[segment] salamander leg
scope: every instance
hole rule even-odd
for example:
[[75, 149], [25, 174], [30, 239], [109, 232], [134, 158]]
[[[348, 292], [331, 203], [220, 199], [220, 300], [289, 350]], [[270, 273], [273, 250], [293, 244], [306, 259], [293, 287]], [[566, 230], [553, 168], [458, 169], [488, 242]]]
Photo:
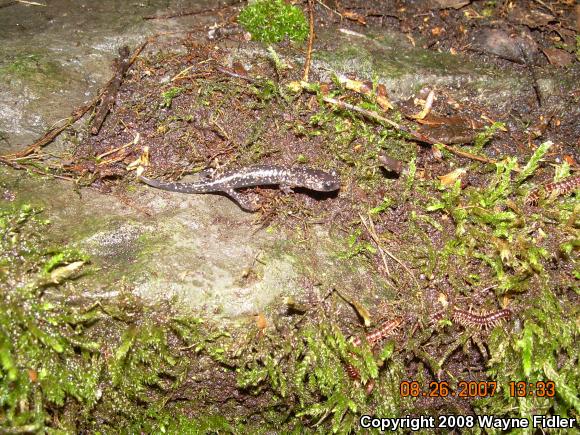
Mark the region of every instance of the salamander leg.
[[280, 183], [279, 188], [284, 194], [289, 194], [293, 193], [293, 186], [286, 184], [281, 184]]
[[244, 195], [237, 191], [233, 189], [228, 189], [225, 193], [231, 198], [244, 210], [250, 212], [255, 212], [259, 210], [260, 206], [256, 202], [251, 200], [248, 195]]
[[211, 181], [217, 174], [217, 170], [213, 168], [208, 168], [203, 170], [198, 173], [200, 180], [207, 181]]

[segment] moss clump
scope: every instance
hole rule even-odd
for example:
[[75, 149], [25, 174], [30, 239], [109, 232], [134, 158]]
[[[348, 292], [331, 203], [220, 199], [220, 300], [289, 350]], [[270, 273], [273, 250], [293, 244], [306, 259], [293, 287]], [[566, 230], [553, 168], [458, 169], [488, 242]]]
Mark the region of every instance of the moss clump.
[[172, 88], [167, 91], [166, 91], [161, 94], [163, 101], [161, 104], [161, 107], [169, 108], [170, 107], [174, 98], [175, 98], [179, 95], [184, 92], [185, 89], [180, 87], [172, 87]]
[[67, 433], [103, 431], [113, 433], [124, 427], [129, 433], [142, 432], [198, 433], [209, 431], [233, 431], [224, 417], [204, 413], [195, 419], [169, 405], [170, 399], [187, 379], [191, 364], [200, 367], [197, 357], [202, 352], [210, 356], [209, 363], [220, 359], [225, 349], [209, 344], [220, 337], [221, 333], [209, 333], [199, 319], [171, 317], [165, 321], [158, 320], [159, 314], [139, 305], [136, 300], [125, 297], [109, 305], [103, 301], [87, 307], [72, 307], [47, 296], [47, 289], [68, 283], [85, 268], [87, 257], [71, 249], [48, 248], [44, 236], [48, 222], [39, 219], [39, 211], [25, 204], [19, 208], [0, 210], [0, 433], [39, 433], [61, 431]]
[[281, 0], [258, 0], [244, 8], [241, 12], [238, 18], [239, 23], [247, 30], [251, 33], [252, 37], [257, 40], [268, 43], [273, 43], [281, 41], [286, 35], [290, 40], [300, 42], [304, 41], [308, 35], [308, 27], [305, 16], [299, 8], [285, 3]]
[[[555, 414], [563, 416], [574, 416], [580, 412], [580, 401], [577, 396], [580, 385], [577, 363], [577, 347], [578, 331], [574, 321], [578, 315], [578, 307], [568, 304], [562, 305], [553, 291], [545, 282], [539, 295], [531, 301], [529, 309], [522, 315], [523, 329], [510, 336], [503, 329], [497, 328], [490, 338], [489, 345], [491, 356], [488, 373], [504, 388], [505, 393], [496, 395], [488, 400], [479, 402], [478, 407], [482, 414], [506, 413], [511, 416], [530, 416], [530, 414]], [[555, 396], [550, 398], [551, 392], [544, 394], [541, 390], [536, 394], [523, 397], [512, 397], [507, 394], [509, 382], [522, 380], [529, 383], [553, 381], [555, 385]]]
[[19, 55], [11, 59], [9, 63], [0, 64], [0, 77], [5, 76], [13, 78], [26, 80], [29, 84], [39, 86], [43, 88], [48, 87], [52, 88], [63, 81], [67, 74], [59, 63], [42, 54], [31, 53]]

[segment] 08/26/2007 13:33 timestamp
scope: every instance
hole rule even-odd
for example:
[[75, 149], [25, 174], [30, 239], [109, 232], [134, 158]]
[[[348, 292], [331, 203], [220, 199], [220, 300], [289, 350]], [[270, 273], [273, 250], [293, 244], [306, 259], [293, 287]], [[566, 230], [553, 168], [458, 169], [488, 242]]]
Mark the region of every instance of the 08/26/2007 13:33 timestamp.
[[[436, 381], [430, 382], [428, 386], [424, 387], [417, 381], [404, 381], [400, 383], [400, 391], [401, 397], [444, 397], [475, 398], [492, 397], [496, 394], [498, 387], [497, 382], [483, 381], [459, 381], [453, 390], [447, 381]], [[511, 397], [526, 397], [530, 396], [543, 397], [554, 397], [556, 392], [555, 383], [552, 381], [539, 381], [534, 383], [522, 381], [510, 381], [507, 386]]]

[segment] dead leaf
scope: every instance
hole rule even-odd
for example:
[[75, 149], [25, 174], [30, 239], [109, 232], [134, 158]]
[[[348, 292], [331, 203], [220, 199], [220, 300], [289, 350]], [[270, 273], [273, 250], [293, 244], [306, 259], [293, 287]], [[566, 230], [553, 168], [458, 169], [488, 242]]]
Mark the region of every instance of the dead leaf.
[[357, 311], [357, 312], [363, 320], [366, 327], [369, 327], [372, 323], [370, 312], [367, 309], [363, 304], [355, 300], [350, 300], [351, 304], [354, 306]]
[[431, 29], [431, 34], [436, 37], [438, 37], [445, 33], [445, 29], [441, 27], [437, 26]]
[[307, 312], [309, 308], [306, 305], [298, 303], [294, 298], [295, 297], [289, 296], [291, 297], [286, 297], [284, 298], [284, 302], [287, 306], [288, 311], [293, 311], [301, 313], [303, 313]]
[[371, 316], [368, 310], [363, 304], [356, 300], [347, 297], [340, 292], [335, 288], [336, 293], [347, 302], [355, 308], [358, 314], [363, 320], [365, 326], [367, 327], [371, 326], [372, 322]]
[[440, 9], [446, 9], [448, 8], [459, 9], [471, 3], [471, 0], [434, 0], [435, 7], [439, 8]]
[[445, 175], [438, 177], [440, 181], [443, 186], [450, 186], [455, 184], [456, 181], [468, 171], [464, 168], [458, 168]]
[[498, 238], [494, 238], [493, 240], [495, 244], [499, 254], [502, 261], [503, 262], [507, 264], [511, 264], [513, 260], [513, 254], [508, 243]]
[[438, 302], [446, 309], [449, 304], [448, 299], [446, 294], [439, 292], [438, 297]]
[[401, 161], [393, 158], [387, 155], [382, 151], [378, 154], [378, 159], [380, 163], [387, 171], [394, 172], [397, 174], [401, 174], [405, 170]]
[[126, 170], [129, 171], [137, 168], [137, 174], [138, 176], [142, 174], [144, 170], [143, 167], [149, 166], [149, 149], [148, 145], [143, 147], [143, 152], [139, 158], [128, 164]]
[[259, 313], [255, 316], [255, 320], [257, 328], [261, 330], [265, 330], [267, 328], [268, 322], [266, 318], [263, 313]]
[[37, 381], [38, 377], [38, 372], [32, 369], [28, 369], [27, 373], [28, 373], [29, 380], [33, 383]]
[[434, 100], [435, 95], [433, 90], [431, 90], [428, 95], [424, 103], [424, 106], [420, 113], [416, 115], [411, 115], [411, 117], [417, 119], [417, 120], [424, 119], [429, 113], [432, 107]]
[[55, 284], [59, 284], [66, 279], [71, 277], [81, 266], [85, 264], [85, 261], [76, 261], [65, 266], [59, 267], [53, 270], [50, 274], [50, 281]]
[[567, 156], [564, 156], [564, 160], [571, 166], [575, 166], [576, 164], [573, 156], [569, 155], [565, 155]]
[[244, 66], [241, 62], [235, 61], [232, 66], [235, 73], [241, 75], [247, 75], [248, 73], [247, 69]]
[[363, 16], [355, 12], [351, 11], [342, 11], [342, 16], [349, 20], [354, 21], [362, 25], [366, 25], [366, 18]]
[[573, 55], [564, 50], [556, 48], [547, 48], [542, 50], [548, 59], [551, 64], [557, 67], [565, 67], [571, 65], [574, 59]]
[[538, 45], [529, 32], [524, 31], [519, 34], [515, 33], [509, 33], [499, 29], [483, 28], [473, 34], [473, 47], [485, 53], [491, 54], [510, 61], [522, 64], [529, 63], [536, 64], [540, 55]]
[[556, 18], [552, 15], [536, 9], [531, 9], [531, 11], [527, 5], [516, 5], [516, 7], [510, 10], [509, 17], [508, 17], [511, 22], [522, 24], [532, 29], [534, 29], [545, 26], [552, 22], [556, 21]]
[[[347, 89], [365, 95], [372, 96], [372, 84], [367, 82], [363, 82], [358, 80], [352, 79], [338, 73], [337, 78], [340, 84], [344, 86]], [[377, 89], [376, 101], [380, 105], [383, 110], [388, 110], [393, 108], [392, 104], [391, 104], [386, 96], [386, 88], [380, 89], [381, 84]]]

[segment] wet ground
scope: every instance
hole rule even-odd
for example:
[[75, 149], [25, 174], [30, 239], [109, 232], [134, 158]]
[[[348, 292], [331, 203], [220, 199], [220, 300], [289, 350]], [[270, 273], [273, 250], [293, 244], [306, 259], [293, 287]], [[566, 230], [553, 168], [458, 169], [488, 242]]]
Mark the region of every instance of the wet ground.
[[[251, 228], [252, 217], [240, 212], [227, 200], [194, 197], [180, 198], [160, 197], [149, 192], [138, 199], [103, 195], [93, 189], [78, 190], [69, 183], [50, 180], [20, 180], [22, 174], [5, 174], [4, 185], [17, 202], [34, 202], [45, 207], [55, 223], [53, 230], [55, 242], [70, 243], [86, 248], [100, 263], [99, 281], [104, 282], [95, 287], [96, 294], [116, 294], [104, 291], [123, 277], [136, 284], [136, 293], [153, 300], [177, 296], [183, 306], [234, 315], [254, 313], [287, 288], [294, 275], [290, 262], [281, 255], [269, 262], [262, 279], [252, 283], [244, 283], [243, 274], [276, 243], [275, 238]], [[186, 7], [202, 10], [207, 7], [205, 3], [144, 2], [137, 4], [79, 2], [72, 6], [67, 2], [49, 2], [46, 7], [17, 4], [0, 10], [2, 46], [0, 128], [3, 154], [35, 140], [46, 129], [69, 116], [73, 108], [89, 101], [111, 75], [111, 62], [117, 55], [117, 49], [126, 44], [136, 47], [149, 35], [163, 33], [182, 36], [186, 31], [210, 25], [222, 17], [205, 14], [170, 20], [143, 20], [144, 16], [162, 15]], [[237, 229], [222, 237], [224, 227]]]
[[[17, 3], [0, 9], [0, 155], [17, 151], [93, 97], [114, 73], [111, 65], [123, 44], [134, 48], [155, 34], [124, 77], [113, 108], [97, 135], [90, 134], [86, 116], [65, 132], [53, 144], [10, 162], [24, 170], [0, 166], [4, 203], [41, 205], [52, 222], [48, 236], [52, 243], [77, 247], [91, 256], [91, 271], [69, 287], [47, 289], [46, 296], [74, 304], [108, 303], [125, 291], [147, 302], [168, 302], [175, 312], [257, 327], [256, 340], [241, 340], [249, 355], [238, 353], [224, 365], [237, 368], [247, 377], [234, 379], [232, 372], [203, 380], [194, 376], [172, 394], [194, 400], [207, 386], [228, 385], [212, 404], [236, 399], [242, 415], [251, 415], [251, 405], [266, 408], [273, 394], [283, 406], [293, 409], [264, 346], [275, 354], [284, 375], [302, 381], [301, 369], [315, 359], [294, 335], [340, 355], [338, 367], [354, 363], [355, 394], [374, 391], [369, 378], [337, 336], [371, 331], [384, 320], [397, 319], [400, 326], [391, 343], [396, 349], [388, 384], [379, 379], [372, 410], [463, 414], [474, 412], [474, 401], [421, 398], [411, 404], [391, 400], [400, 380], [484, 380], [529, 375], [523, 363], [505, 360], [506, 345], [519, 352], [538, 324], [547, 331], [544, 318], [572, 319], [577, 308], [577, 203], [575, 196], [580, 128], [580, 66], [575, 50], [580, 10], [570, 2], [523, 2], [529, 6], [472, 2], [457, 9], [419, 2], [315, 2], [316, 33], [309, 87], [300, 84], [306, 47], [286, 40], [270, 49], [249, 37], [234, 21], [239, 9], [198, 2], [161, 1], [134, 3], [53, 2], [41, 7]], [[256, 188], [244, 193], [258, 199], [261, 209], [257, 214], [245, 213], [226, 196], [169, 193], [150, 188], [135, 180], [135, 166], [142, 164], [148, 176], [171, 180], [193, 180], [202, 169], [243, 167], [255, 163], [310, 166], [339, 172], [341, 192], [328, 195], [299, 190], [289, 195], [272, 188]], [[558, 319], [543, 341], [567, 348], [553, 337], [568, 337], [569, 327]], [[323, 386], [316, 399], [327, 405], [326, 416], [338, 409]], [[315, 428], [320, 415], [306, 407], [303, 423]], [[267, 368], [272, 385], [262, 390], [261, 364]], [[204, 13], [163, 19], [166, 15], [209, 9]], [[331, 359], [321, 350], [319, 363], [326, 371]], [[250, 391], [259, 395], [253, 405], [242, 404]], [[530, 192], [541, 192], [539, 203], [528, 200]], [[384, 164], [384, 157], [395, 159], [397, 170]], [[562, 374], [558, 385], [576, 385]], [[300, 389], [293, 401], [309, 401]], [[549, 184], [565, 177], [569, 184]], [[386, 394], [389, 404], [376, 405]], [[547, 413], [551, 407], [533, 402]]]

